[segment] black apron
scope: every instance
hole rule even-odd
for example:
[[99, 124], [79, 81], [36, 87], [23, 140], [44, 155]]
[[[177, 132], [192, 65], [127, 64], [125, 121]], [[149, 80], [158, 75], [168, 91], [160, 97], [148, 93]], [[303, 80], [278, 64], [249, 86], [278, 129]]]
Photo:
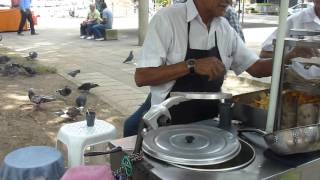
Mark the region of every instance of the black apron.
[[[176, 106], [171, 107], [170, 111], [172, 118], [172, 124], [183, 124], [190, 123], [207, 119], [215, 117], [218, 115], [218, 100], [190, 100], [192, 101], [183, 102]], [[171, 91], [172, 92], [219, 92], [224, 80], [224, 76], [208, 81], [208, 76], [204, 76], [196, 74], [188, 74], [178, 79], [177, 79]], [[208, 57], [217, 57], [221, 62], [221, 57], [218, 49], [216, 31], [215, 34], [215, 47], [208, 50], [191, 49], [189, 41], [190, 23], [188, 23], [188, 40], [187, 51], [186, 55], [185, 60], [192, 59], [196, 59]], [[167, 98], [171, 95], [169, 94]]]

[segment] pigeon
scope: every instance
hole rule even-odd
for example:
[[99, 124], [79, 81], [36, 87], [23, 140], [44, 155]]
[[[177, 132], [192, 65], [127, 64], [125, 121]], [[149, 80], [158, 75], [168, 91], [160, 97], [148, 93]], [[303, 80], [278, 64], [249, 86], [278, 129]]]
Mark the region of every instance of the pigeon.
[[36, 95], [33, 90], [34, 89], [29, 89], [28, 94], [29, 100], [33, 103], [38, 106], [43, 103], [51, 102], [57, 100], [53, 97], [49, 96]]
[[63, 118], [69, 119], [73, 119], [77, 117], [79, 115], [81, 115], [81, 108], [75, 107], [71, 107], [67, 108], [68, 109], [62, 111], [56, 112], [54, 113]]
[[86, 91], [90, 91], [90, 89], [94, 88], [100, 85], [92, 83], [83, 83], [82, 85], [78, 87], [78, 90]]
[[81, 112], [79, 108], [75, 107], [71, 107], [70, 109], [69, 107], [66, 113], [66, 116], [67, 114], [70, 118], [74, 118], [82, 113], [79, 112]]
[[9, 57], [4, 55], [5, 56], [0, 56], [0, 64], [5, 64], [11, 60]]
[[33, 76], [37, 74], [37, 73], [32, 67], [24, 66], [20, 66], [31, 76]]
[[6, 64], [4, 67], [3, 72], [2, 70], [3, 76], [14, 76], [18, 75], [19, 71], [20, 71], [21, 65], [14, 63], [10, 64]]
[[69, 96], [70, 95], [72, 91], [71, 88], [67, 87], [69, 86], [64, 86], [66, 87], [57, 90], [56, 92], [60, 94], [62, 96]]
[[34, 60], [38, 57], [38, 53], [34, 51], [30, 51], [32, 52], [29, 52], [29, 56], [25, 57], [27, 60]]
[[1, 42], [3, 38], [1, 34], [0, 36], [0, 40]]
[[79, 107], [84, 107], [86, 104], [87, 99], [86, 95], [82, 94], [83, 95], [78, 96], [75, 101], [76, 102], [76, 106]]
[[79, 72], [80, 74], [80, 70], [78, 69], [73, 71], [72, 71], [68, 73], [66, 73], [72, 77], [75, 77]]
[[125, 59], [127, 60], [123, 61], [123, 63], [127, 63], [132, 61], [134, 57], [133, 55], [133, 51], [130, 51], [129, 56]]

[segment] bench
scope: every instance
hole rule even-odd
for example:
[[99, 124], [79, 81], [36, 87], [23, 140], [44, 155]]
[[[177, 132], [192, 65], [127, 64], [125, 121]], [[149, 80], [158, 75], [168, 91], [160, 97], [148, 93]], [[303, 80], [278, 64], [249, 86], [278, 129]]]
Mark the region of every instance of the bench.
[[105, 32], [105, 39], [108, 40], [118, 40], [118, 30], [116, 29], [106, 29]]

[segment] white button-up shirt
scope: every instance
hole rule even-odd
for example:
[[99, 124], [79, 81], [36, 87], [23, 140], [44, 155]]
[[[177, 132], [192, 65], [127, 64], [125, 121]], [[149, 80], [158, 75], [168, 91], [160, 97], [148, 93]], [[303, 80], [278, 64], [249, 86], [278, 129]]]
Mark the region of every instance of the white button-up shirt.
[[[150, 22], [149, 29], [145, 39], [141, 53], [141, 57], [138, 59], [137, 68], [152, 67], [158, 67], [164, 65], [172, 65], [184, 61], [187, 52], [188, 30], [188, 22], [190, 22], [190, 32], [189, 34], [190, 48], [195, 49], [208, 50], [215, 46], [215, 31], [217, 34], [217, 39], [218, 47], [222, 61], [227, 69], [232, 69], [237, 74], [239, 74], [246, 70], [259, 59], [255, 53], [247, 49], [241, 39], [225, 19], [226, 18], [220, 17], [214, 18], [211, 23], [209, 33], [206, 25], [203, 22], [194, 4], [193, 0], [188, 0], [186, 3], [176, 4], [167, 8], [164, 8], [157, 13]], [[152, 98], [151, 103], [152, 105], [161, 103], [166, 97], [175, 83], [175, 81], [171, 81], [160, 85], [151, 87]]]
[[[289, 35], [290, 28], [291, 29], [299, 29], [316, 30], [320, 30], [320, 20], [316, 14], [313, 6], [291, 16], [287, 19], [287, 23], [286, 36], [287, 38]], [[278, 29], [277, 29], [263, 42], [262, 46], [262, 50], [267, 51], [273, 51], [274, 47], [272, 43], [274, 38], [275, 40], [277, 37]]]

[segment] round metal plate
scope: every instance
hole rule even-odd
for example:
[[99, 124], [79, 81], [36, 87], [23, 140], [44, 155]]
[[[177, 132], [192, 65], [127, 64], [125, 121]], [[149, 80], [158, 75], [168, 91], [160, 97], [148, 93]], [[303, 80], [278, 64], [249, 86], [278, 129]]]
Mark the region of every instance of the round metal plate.
[[223, 163], [214, 165], [198, 166], [187, 166], [176, 164], [171, 164], [171, 165], [185, 169], [197, 171], [212, 172], [223, 172], [241, 169], [246, 167], [252, 163], [255, 158], [256, 155], [253, 147], [248, 143], [240, 139], [241, 146], [241, 150], [239, 154], [234, 158], [230, 160]]
[[[163, 127], [148, 132], [144, 137], [142, 148], [145, 153], [155, 158], [166, 162], [184, 165], [190, 165], [197, 166], [217, 164], [227, 161], [235, 157], [241, 151], [241, 146], [237, 138], [232, 133], [218, 128], [200, 125], [173, 125], [175, 126]], [[192, 136], [193, 141], [189, 141]]]

